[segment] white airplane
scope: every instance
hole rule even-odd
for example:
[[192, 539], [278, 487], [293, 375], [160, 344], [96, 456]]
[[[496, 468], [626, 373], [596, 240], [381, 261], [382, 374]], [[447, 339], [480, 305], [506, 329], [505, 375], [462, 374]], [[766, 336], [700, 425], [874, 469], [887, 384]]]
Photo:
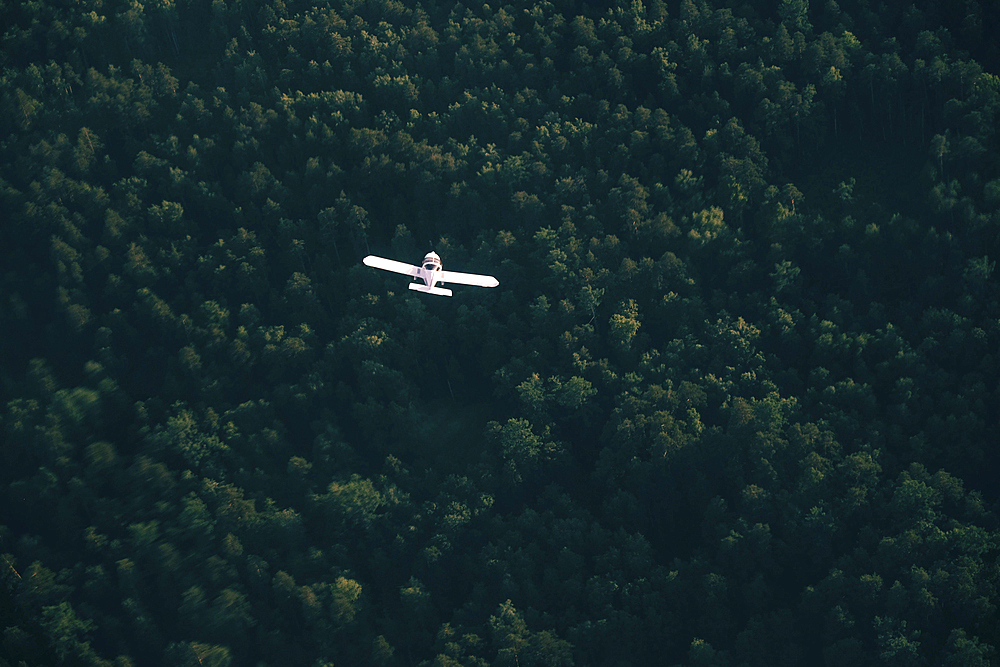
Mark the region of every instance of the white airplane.
[[452, 296], [452, 290], [435, 286], [440, 283], [452, 283], [488, 287], [495, 287], [499, 285], [499, 281], [492, 276], [464, 273], [443, 270], [440, 257], [432, 251], [425, 255], [420, 267], [372, 255], [365, 257], [363, 263], [368, 266], [411, 276], [415, 279], [423, 280], [423, 284], [414, 281], [409, 284], [409, 289], [426, 293], [444, 296]]

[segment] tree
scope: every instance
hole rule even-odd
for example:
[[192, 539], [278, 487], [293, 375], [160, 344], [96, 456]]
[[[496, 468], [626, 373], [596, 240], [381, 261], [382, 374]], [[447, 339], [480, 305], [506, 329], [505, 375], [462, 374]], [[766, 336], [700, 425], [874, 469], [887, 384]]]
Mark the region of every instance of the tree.
[[619, 304], [618, 312], [612, 315], [610, 322], [609, 338], [612, 346], [621, 351], [627, 351], [631, 349], [632, 343], [641, 325], [637, 303], [631, 298]]
[[499, 606], [495, 614], [489, 620], [493, 643], [497, 650], [495, 664], [502, 665], [519, 665], [521, 657], [528, 650], [530, 638], [527, 626], [523, 619], [510, 600], [506, 601]]
[[168, 646], [166, 654], [171, 663], [185, 667], [228, 667], [233, 663], [229, 647], [195, 642], [175, 642]]
[[355, 473], [345, 482], [332, 481], [325, 494], [313, 496], [313, 501], [322, 509], [333, 525], [346, 526], [369, 527], [376, 517], [379, 509], [384, 503], [384, 498], [374, 486], [372, 482]]
[[885, 665], [904, 665], [913, 664], [919, 660], [920, 652], [919, 631], [908, 631], [906, 621], [886, 617], [876, 616], [874, 620], [874, 627], [877, 633], [877, 642], [880, 649], [879, 657]]
[[699, 667], [727, 667], [729, 663], [728, 655], [723, 651], [719, 651], [713, 648], [711, 644], [700, 638], [695, 638], [692, 641], [688, 654], [688, 658], [691, 665]]
[[65, 660], [71, 656], [82, 658], [89, 653], [89, 644], [81, 641], [81, 636], [95, 629], [95, 624], [88, 620], [82, 620], [77, 617], [75, 612], [68, 602], [63, 602], [57, 605], [43, 607], [41, 611], [41, 624], [54, 646], [55, 651], [60, 660]]
[[333, 620], [339, 624], [346, 625], [353, 622], [358, 612], [359, 601], [362, 594], [362, 585], [355, 580], [341, 576], [332, 584], [330, 609]]
[[988, 644], [982, 644], [976, 636], [969, 637], [965, 630], [956, 628], [952, 630], [948, 638], [948, 646], [944, 664], [950, 667], [957, 667], [961, 665], [971, 667], [986, 667], [990, 664], [990, 660], [996, 649]]
[[216, 637], [232, 645], [240, 645], [245, 643], [248, 631], [256, 624], [249, 601], [246, 595], [232, 588], [224, 588], [213, 601], [211, 605], [204, 613], [204, 618], [211, 636]]
[[504, 478], [516, 485], [539, 478], [549, 463], [557, 460], [562, 455], [562, 449], [559, 444], [550, 440], [548, 428], [536, 435], [529, 420], [512, 418], [505, 423], [489, 422], [486, 429], [486, 437], [493, 455], [497, 457], [501, 472]]
[[202, 433], [196, 422], [194, 412], [180, 404], [174, 404], [173, 409], [176, 413], [167, 419], [166, 423], [157, 427], [146, 439], [147, 445], [154, 451], [169, 451], [180, 455], [187, 464], [195, 467], [218, 462], [219, 457], [230, 449], [216, 435]]
[[810, 32], [812, 27], [808, 20], [809, 0], [782, 0], [778, 8], [778, 14], [781, 19], [783, 24], [794, 30], [804, 33]]
[[[705, 245], [719, 238], [726, 238], [728, 234], [728, 228], [723, 220], [724, 215], [722, 209], [713, 206], [708, 209], [703, 209], [693, 215], [692, 224], [688, 236], [696, 245]], [[740, 202], [738, 208], [742, 208], [743, 204], [747, 197], [746, 191], [735, 181], [731, 179], [730, 184], [734, 188], [732, 192]]]

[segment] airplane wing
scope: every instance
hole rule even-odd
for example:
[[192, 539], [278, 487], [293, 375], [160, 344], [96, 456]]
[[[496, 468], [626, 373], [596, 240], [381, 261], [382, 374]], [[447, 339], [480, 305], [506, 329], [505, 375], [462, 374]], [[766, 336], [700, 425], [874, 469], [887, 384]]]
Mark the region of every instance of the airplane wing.
[[368, 266], [415, 277], [418, 277], [420, 273], [419, 267], [412, 265], [380, 257], [372, 255], [363, 258], [363, 263]]
[[448, 283], [471, 285], [483, 287], [495, 287], [499, 285], [499, 281], [495, 277], [491, 276], [456, 272], [450, 271], [442, 271], [441, 282]]

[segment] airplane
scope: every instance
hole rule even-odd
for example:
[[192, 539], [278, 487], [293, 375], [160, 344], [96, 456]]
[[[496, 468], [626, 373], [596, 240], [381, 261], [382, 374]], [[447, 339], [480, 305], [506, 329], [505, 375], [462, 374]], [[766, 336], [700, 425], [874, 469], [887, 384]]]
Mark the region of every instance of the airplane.
[[[363, 263], [368, 266], [411, 276], [415, 279], [409, 285], [409, 289], [426, 293], [443, 296], [452, 296], [452, 290], [435, 286], [440, 283], [452, 283], [488, 287], [495, 287], [499, 285], [499, 281], [492, 276], [464, 273], [443, 270], [440, 256], [432, 251], [425, 255], [420, 267], [372, 255], [365, 257]], [[422, 280], [423, 284], [416, 282], [416, 278]]]

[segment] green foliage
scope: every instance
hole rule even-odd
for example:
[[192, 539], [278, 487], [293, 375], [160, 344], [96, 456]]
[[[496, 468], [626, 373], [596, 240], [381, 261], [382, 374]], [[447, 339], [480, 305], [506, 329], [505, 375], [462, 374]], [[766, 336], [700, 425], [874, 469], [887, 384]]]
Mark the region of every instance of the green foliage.
[[333, 584], [331, 590], [331, 614], [335, 622], [342, 624], [348, 624], [354, 621], [357, 611], [358, 603], [362, 593], [362, 586], [357, 581], [340, 576]]
[[[997, 22], [985, 3], [828, 2], [528, 3], [274, 2], [54, 3], [0, 3], [0, 202], [6, 239], [0, 248], [0, 597], [3, 655], [11, 664], [596, 665], [990, 664], [997, 659], [997, 452], [1000, 315], [996, 268], [1000, 194]], [[497, 274], [500, 289], [457, 288], [453, 299], [430, 299], [359, 263], [368, 252], [414, 262], [428, 243], [455, 269]]]
[[490, 617], [489, 622], [493, 644], [497, 651], [496, 658], [491, 664], [504, 665], [543, 665], [547, 667], [570, 667], [574, 664], [571, 644], [558, 638], [548, 631], [533, 633], [529, 631], [525, 622], [509, 599], [499, 606], [495, 614]]
[[68, 602], [63, 602], [58, 605], [42, 607], [40, 622], [54, 646], [54, 651], [60, 660], [64, 660], [70, 656], [84, 657], [80, 653], [86, 653], [90, 647], [85, 643], [81, 645], [80, 636], [93, 630], [95, 626], [94, 622], [79, 619], [73, 609]]
[[609, 334], [612, 345], [620, 350], [626, 351], [630, 349], [633, 341], [640, 327], [640, 319], [638, 306], [634, 300], [629, 299], [621, 304], [617, 313], [613, 314], [610, 320], [610, 330]]
[[497, 457], [502, 475], [510, 482], [517, 485], [529, 480], [538, 479], [547, 465], [557, 461], [562, 453], [558, 443], [551, 441], [547, 428], [540, 434], [536, 434], [530, 422], [524, 419], [509, 419], [506, 423], [490, 422], [486, 428], [487, 441]]
[[169, 417], [164, 425], [159, 427], [147, 436], [147, 445], [154, 450], [171, 451], [180, 455], [187, 464], [195, 467], [215, 461], [228, 447], [215, 435], [200, 432], [193, 411], [178, 404], [172, 408], [177, 412], [174, 416]]
[[383, 497], [374, 486], [370, 480], [364, 479], [359, 474], [353, 474], [347, 482], [331, 482], [325, 494], [316, 494], [313, 499], [335, 522], [353, 526], [368, 527], [377, 516], [378, 510], [384, 503]]
[[215, 667], [229, 667], [232, 663], [232, 656], [229, 647], [193, 642], [171, 643], [167, 650], [166, 657], [174, 664], [187, 666], [200, 665]]

